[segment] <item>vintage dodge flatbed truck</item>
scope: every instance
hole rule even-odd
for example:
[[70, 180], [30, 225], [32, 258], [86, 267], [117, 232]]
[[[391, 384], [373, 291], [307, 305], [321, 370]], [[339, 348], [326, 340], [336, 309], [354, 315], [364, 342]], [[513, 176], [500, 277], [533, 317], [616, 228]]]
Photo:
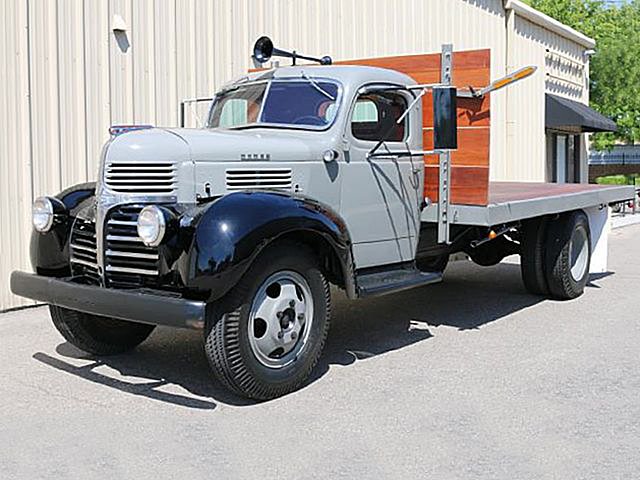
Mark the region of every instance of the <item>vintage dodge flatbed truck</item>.
[[[520, 255], [525, 287], [532, 293], [567, 300], [581, 295], [598, 251], [606, 247], [608, 205], [634, 197], [632, 188], [579, 185], [489, 183], [486, 205], [456, 203], [451, 191], [450, 153], [457, 145], [457, 100], [484, 97], [491, 91], [451, 87], [451, 49], [439, 54], [440, 82], [419, 86], [413, 78], [396, 70], [357, 65], [332, 65], [326, 56], [316, 65], [295, 66], [299, 55], [274, 49], [268, 39], [261, 38], [253, 56], [262, 63], [275, 54], [293, 57], [294, 66], [255, 71], [221, 89], [213, 100], [204, 129], [148, 128], [130, 132], [118, 128], [103, 150], [97, 183], [74, 186], [54, 196], [38, 198], [34, 203], [31, 260], [35, 273], [12, 272], [12, 292], [48, 304], [54, 325], [69, 343], [94, 355], [110, 355], [131, 350], [147, 338], [156, 325], [203, 329], [206, 354], [217, 380], [239, 395], [266, 400], [302, 387], [321, 354], [330, 323], [330, 284], [340, 287], [352, 300], [440, 282], [450, 254], [464, 252], [479, 265], [493, 265], [514, 252]], [[432, 150], [424, 150], [423, 96], [433, 102]], [[425, 194], [425, 155], [437, 155], [436, 194]], [[529, 74], [531, 70], [493, 84], [496, 88]]]

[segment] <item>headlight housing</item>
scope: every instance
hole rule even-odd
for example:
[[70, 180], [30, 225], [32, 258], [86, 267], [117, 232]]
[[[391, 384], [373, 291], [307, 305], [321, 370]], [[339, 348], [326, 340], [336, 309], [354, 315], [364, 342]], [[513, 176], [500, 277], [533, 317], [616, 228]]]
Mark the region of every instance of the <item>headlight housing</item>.
[[155, 205], [143, 207], [138, 217], [137, 224], [137, 231], [138, 235], [147, 246], [154, 247], [159, 246], [165, 235], [167, 222], [163, 210]]
[[43, 233], [48, 232], [51, 228], [54, 221], [54, 205], [51, 199], [47, 197], [38, 197], [34, 202], [32, 206], [32, 224], [36, 231]]

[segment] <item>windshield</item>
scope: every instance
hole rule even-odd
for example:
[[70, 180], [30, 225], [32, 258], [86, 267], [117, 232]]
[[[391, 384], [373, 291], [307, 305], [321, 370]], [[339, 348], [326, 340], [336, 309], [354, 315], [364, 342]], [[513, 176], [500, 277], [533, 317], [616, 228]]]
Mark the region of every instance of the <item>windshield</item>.
[[209, 128], [238, 128], [267, 125], [281, 125], [299, 127], [325, 128], [331, 125], [337, 112], [339, 88], [335, 82], [311, 78], [305, 75], [301, 80], [276, 80], [245, 85], [225, 91], [217, 95], [209, 116]]

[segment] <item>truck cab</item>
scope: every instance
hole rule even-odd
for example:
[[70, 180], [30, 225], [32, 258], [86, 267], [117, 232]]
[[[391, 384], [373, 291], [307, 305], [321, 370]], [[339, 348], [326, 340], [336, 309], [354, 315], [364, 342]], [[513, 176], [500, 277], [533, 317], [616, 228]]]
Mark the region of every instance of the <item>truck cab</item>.
[[[346, 224], [351, 237], [354, 261], [361, 268], [413, 260], [417, 246], [424, 174], [420, 158], [390, 156], [371, 159], [367, 156], [382, 139], [391, 150], [422, 150], [422, 104], [418, 101], [398, 124], [416, 95], [402, 88], [415, 82], [410, 77], [391, 70], [358, 66], [306, 66], [281, 68], [252, 74], [226, 86], [216, 95], [208, 116], [206, 127], [200, 130], [172, 130], [190, 146], [195, 172], [195, 195], [201, 198], [250, 189], [275, 188], [316, 199], [339, 214]], [[137, 139], [133, 136], [116, 140], [130, 143], [136, 146]]]

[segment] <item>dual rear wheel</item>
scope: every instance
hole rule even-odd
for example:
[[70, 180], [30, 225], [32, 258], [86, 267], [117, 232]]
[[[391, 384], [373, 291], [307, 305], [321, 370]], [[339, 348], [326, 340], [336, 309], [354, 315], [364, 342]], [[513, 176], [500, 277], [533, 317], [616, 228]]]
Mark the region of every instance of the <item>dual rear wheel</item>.
[[527, 221], [523, 228], [521, 259], [521, 268], [524, 284], [529, 292], [539, 295], [547, 295], [560, 300], [572, 299], [581, 295], [588, 281], [591, 256], [591, 238], [588, 219], [583, 211], [572, 211], [553, 219], [542, 217]]

